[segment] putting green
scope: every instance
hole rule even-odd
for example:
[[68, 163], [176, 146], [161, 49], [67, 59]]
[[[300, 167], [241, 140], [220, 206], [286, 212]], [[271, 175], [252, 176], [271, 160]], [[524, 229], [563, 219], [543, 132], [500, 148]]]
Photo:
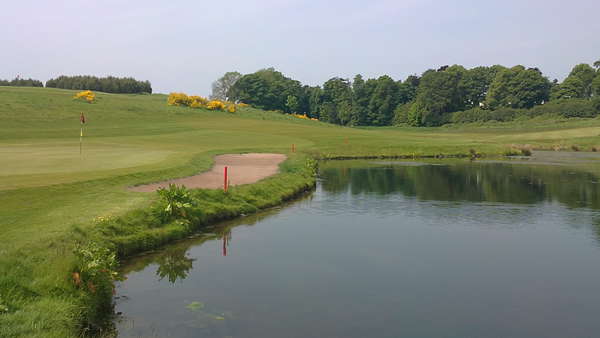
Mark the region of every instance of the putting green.
[[177, 153], [173, 151], [148, 149], [141, 147], [135, 147], [110, 144], [85, 144], [81, 156], [78, 144], [60, 142], [52, 144], [31, 144], [9, 145], [0, 146], [0, 157], [3, 163], [0, 167], [0, 190], [13, 189], [19, 187], [26, 187], [80, 181], [90, 179], [88, 173], [92, 173], [93, 178], [111, 175], [111, 171], [118, 169], [134, 168], [157, 163], [168, 160], [170, 155]]

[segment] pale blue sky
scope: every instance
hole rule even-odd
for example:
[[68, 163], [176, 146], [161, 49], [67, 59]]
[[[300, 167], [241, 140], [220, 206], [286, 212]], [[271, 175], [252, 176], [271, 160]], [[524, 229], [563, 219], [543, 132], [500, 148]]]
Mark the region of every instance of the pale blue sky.
[[45, 1], [3, 1], [0, 7], [0, 78], [31, 77], [44, 81], [61, 74], [81, 74], [129, 76], [151, 81], [155, 92], [183, 91], [192, 94], [208, 95], [213, 81], [227, 71], [235, 70], [245, 73], [272, 66], [289, 76], [311, 85], [321, 84], [333, 76], [350, 78], [359, 73], [368, 78], [387, 74], [398, 80], [444, 64], [461, 64], [467, 67], [491, 64], [537, 66], [550, 78], [564, 78], [575, 63], [591, 63], [600, 58], [600, 0], [577, 0], [435, 1], [431, 0], [365, 1], [248, 1]]

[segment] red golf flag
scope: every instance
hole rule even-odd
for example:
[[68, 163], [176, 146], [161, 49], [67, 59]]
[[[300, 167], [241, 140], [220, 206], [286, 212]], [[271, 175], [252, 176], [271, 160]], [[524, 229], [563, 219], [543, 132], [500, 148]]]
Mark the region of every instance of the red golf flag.
[[81, 113], [80, 118], [80, 120], [81, 124], [85, 124], [85, 118], [83, 113]]

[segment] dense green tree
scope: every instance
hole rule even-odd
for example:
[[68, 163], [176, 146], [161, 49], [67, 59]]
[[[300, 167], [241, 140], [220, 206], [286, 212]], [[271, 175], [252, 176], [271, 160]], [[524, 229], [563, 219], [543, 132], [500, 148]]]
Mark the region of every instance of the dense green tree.
[[548, 79], [536, 68], [525, 69], [525, 67], [519, 65], [512, 68], [499, 71], [491, 85], [488, 93], [486, 97], [486, 106], [492, 109], [500, 107], [525, 108], [530, 108], [537, 104], [540, 104], [548, 100], [551, 85]]
[[216, 100], [229, 101], [228, 93], [231, 88], [239, 79], [242, 75], [236, 71], [231, 72], [226, 73], [212, 84], [212, 93], [210, 96], [211, 99]]
[[404, 82], [415, 88], [416, 88], [419, 86], [420, 82], [420, 77], [416, 75], [409, 75], [405, 81]]
[[595, 97], [600, 97], [600, 72], [599, 72], [592, 82], [592, 86], [591, 84], [592, 90], [592, 95]]
[[152, 93], [152, 88], [149, 81], [139, 81], [129, 77], [121, 78], [110, 76], [102, 78], [87, 75], [89, 76], [60, 76], [54, 79], [51, 79], [46, 82], [46, 87], [81, 90], [91, 90], [112, 93]]
[[412, 104], [410, 103], [407, 103], [403, 104], [398, 104], [396, 108], [394, 110], [394, 118], [392, 122], [393, 125], [404, 124], [409, 123], [408, 117], [408, 113], [410, 109]]
[[366, 87], [365, 82], [363, 78], [359, 73], [354, 78], [352, 85], [353, 96], [352, 109], [352, 116], [350, 120], [350, 125], [362, 125], [366, 124], [367, 118], [367, 114], [370, 97]]
[[414, 103], [408, 111], [408, 123], [417, 126], [434, 126], [443, 123], [445, 114], [462, 109], [464, 101], [464, 89], [460, 86], [462, 78], [465, 73], [465, 69], [461, 66], [454, 66], [450, 67], [441, 67], [439, 71], [431, 70], [424, 72], [419, 85], [416, 98]]
[[477, 67], [465, 71], [461, 81], [461, 85], [464, 91], [464, 100], [463, 105], [467, 108], [479, 107], [480, 103], [484, 101], [490, 86], [498, 71], [505, 68], [501, 66], [496, 66], [488, 67], [483, 66]]
[[41, 81], [32, 79], [31, 78], [27, 79], [19, 78], [21, 77], [16, 77], [15, 79], [8, 81], [10, 80], [0, 80], [0, 86], [7, 86], [28, 87], [43, 87], [43, 83]]
[[324, 102], [320, 105], [319, 117], [321, 121], [327, 122], [335, 124], [339, 124], [339, 121], [337, 109], [336, 105], [332, 102], [328, 101]]
[[338, 112], [339, 124], [343, 125], [347, 125], [351, 126], [356, 124], [354, 120], [355, 116], [353, 112], [353, 107], [351, 103], [351, 101], [344, 101], [342, 102], [336, 106]]
[[286, 77], [281, 73], [272, 68], [268, 68], [249, 74], [244, 75], [236, 81], [234, 85], [230, 88], [227, 94], [230, 100], [243, 102], [254, 106], [258, 108], [269, 110], [280, 110], [290, 113], [289, 109], [286, 105], [288, 96], [300, 97], [303, 93], [303, 89], [300, 82]]
[[300, 105], [297, 97], [289, 94], [286, 100], [286, 106], [289, 112], [293, 113], [297, 113], [299, 110]]
[[[467, 69], [459, 65], [445, 66], [434, 69], [429, 69], [420, 76], [411, 75], [404, 81], [395, 81], [386, 75], [373, 79], [364, 79], [360, 74], [355, 76], [352, 82], [346, 79], [335, 77], [325, 82], [322, 87], [302, 86], [299, 82], [288, 78], [271, 68], [242, 76], [231, 89], [232, 97], [261, 108], [303, 113], [327, 122], [351, 126], [360, 125], [389, 125], [393, 123], [407, 123], [417, 126], [436, 126], [450, 121], [452, 113], [465, 111], [462, 117], [453, 120], [508, 120], [521, 108], [530, 108], [548, 101], [552, 90], [552, 99], [581, 97], [581, 82], [589, 83], [589, 95], [597, 95], [600, 85], [591, 80], [591, 67], [584, 65], [575, 66], [569, 77], [561, 84], [549, 82], [538, 69], [519, 66], [508, 68], [498, 65]], [[590, 112], [576, 105], [571, 104], [572, 114], [589, 116]]]
[[579, 98], [584, 97], [585, 86], [583, 82], [579, 77], [573, 76], [568, 76], [561, 84], [552, 87], [550, 98], [552, 100]]
[[420, 78], [416, 76], [412, 75], [407, 77], [407, 78], [404, 82], [400, 81], [397, 82], [398, 92], [398, 104], [405, 104], [409, 102], [414, 100], [416, 96], [417, 89], [419, 85]]
[[394, 110], [398, 103], [398, 88], [396, 83], [393, 79], [386, 75], [377, 78], [377, 83], [370, 98], [367, 115], [371, 125], [381, 126], [390, 125], [394, 115]]
[[306, 90], [308, 98], [307, 100], [308, 104], [308, 108], [307, 112], [309, 116], [315, 118], [319, 118], [319, 114], [321, 105], [323, 101], [323, 90], [318, 85], [314, 87], [310, 87]]
[[575, 77], [582, 81], [583, 86], [583, 90], [579, 97], [580, 98], [590, 98], [592, 89], [591, 88], [592, 82], [596, 76], [596, 72], [590, 65], [586, 64], [577, 64], [571, 71], [567, 79]]
[[[323, 111], [327, 113], [325, 117], [330, 123], [346, 124], [350, 123], [352, 116], [351, 112], [352, 106], [352, 88], [349, 80], [335, 77], [336, 78], [329, 79], [323, 86], [323, 105], [326, 103], [331, 103]], [[335, 112], [335, 114], [331, 113], [332, 108]]]

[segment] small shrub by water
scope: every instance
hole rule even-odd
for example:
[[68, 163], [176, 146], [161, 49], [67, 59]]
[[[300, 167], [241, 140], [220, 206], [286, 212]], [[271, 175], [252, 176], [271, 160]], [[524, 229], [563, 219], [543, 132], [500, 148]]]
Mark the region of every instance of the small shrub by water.
[[157, 192], [161, 199], [164, 207], [161, 212], [163, 220], [167, 221], [171, 219], [188, 218], [191, 210], [196, 204], [190, 193], [185, 186], [178, 186], [171, 183], [168, 188], [160, 188]]
[[112, 296], [114, 292], [114, 282], [117, 278], [118, 274], [116, 271], [118, 264], [116, 253], [107, 247], [95, 242], [89, 242], [89, 243], [77, 245], [74, 250], [76, 260], [76, 264], [72, 274], [72, 281], [76, 289], [80, 291], [80, 295], [86, 305], [86, 310], [83, 315], [83, 320], [84, 324], [88, 329], [97, 330], [105, 326], [107, 321], [109, 320], [108, 315], [112, 310]]

